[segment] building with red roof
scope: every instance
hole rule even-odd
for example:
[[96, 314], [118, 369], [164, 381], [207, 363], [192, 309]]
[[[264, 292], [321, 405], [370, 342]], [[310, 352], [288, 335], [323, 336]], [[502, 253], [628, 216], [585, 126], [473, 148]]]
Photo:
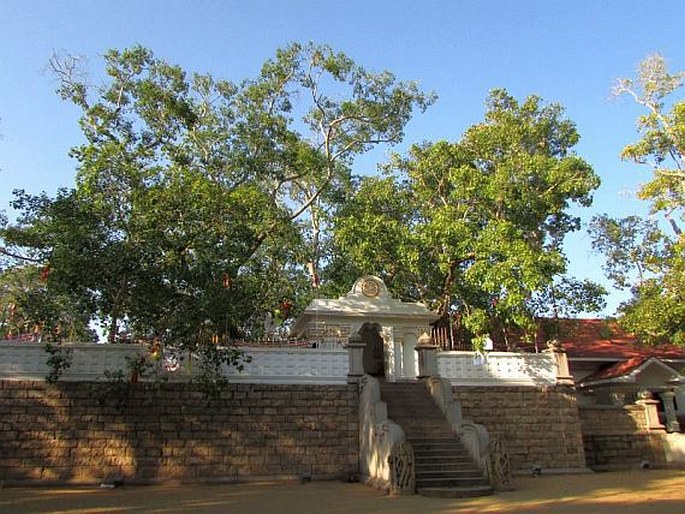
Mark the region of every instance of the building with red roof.
[[597, 319], [579, 319], [560, 321], [559, 338], [567, 355], [570, 371], [582, 401], [602, 403], [632, 403], [641, 391], [650, 391], [659, 402], [660, 415], [668, 431], [675, 432], [685, 429], [685, 348], [672, 345], [651, 346], [642, 344], [631, 334], [624, 332], [615, 321]]

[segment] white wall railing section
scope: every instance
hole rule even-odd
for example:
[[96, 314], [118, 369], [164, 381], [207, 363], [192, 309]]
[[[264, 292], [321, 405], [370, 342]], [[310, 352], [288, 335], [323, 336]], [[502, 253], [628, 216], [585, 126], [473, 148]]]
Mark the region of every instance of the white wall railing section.
[[527, 354], [523, 353], [491, 352], [482, 355], [475, 352], [465, 352], [452, 351], [448, 352], [438, 352], [437, 357], [438, 372], [440, 376], [450, 381], [452, 385], [553, 385], [557, 383], [557, 367], [554, 355], [550, 353]]
[[[127, 358], [132, 359], [147, 352], [146, 345], [75, 343], [65, 343], [64, 346], [72, 351], [72, 363], [59, 380], [74, 381], [89, 381], [104, 378], [106, 370], [114, 371], [127, 369]], [[47, 364], [48, 355], [43, 343], [24, 343], [2, 342], [0, 346], [0, 379], [11, 380], [43, 380], [51, 370]]]
[[[276, 383], [291, 384], [296, 383], [343, 384], [347, 382], [349, 364], [348, 351], [344, 349], [285, 347], [257, 347], [241, 346], [242, 350], [251, 358], [251, 362], [244, 365], [243, 371], [227, 367], [225, 372], [231, 382], [266, 383]], [[120, 344], [65, 343], [64, 347], [72, 351], [71, 365], [59, 380], [72, 381], [90, 381], [106, 379], [105, 372], [123, 371], [127, 376], [130, 372], [129, 362], [148, 352], [147, 345]], [[0, 380], [44, 380], [50, 371], [47, 362], [48, 356], [43, 343], [31, 343], [1, 342], [0, 347]], [[182, 356], [175, 371], [158, 370], [172, 380], [187, 380], [196, 366], [188, 366], [186, 356]]]
[[342, 349], [279, 347], [252, 347], [245, 346], [241, 348], [252, 361], [244, 364], [244, 368], [241, 372], [234, 368], [226, 368], [225, 372], [231, 382], [266, 383], [279, 383], [283, 384], [300, 383], [331, 384], [343, 384], [347, 382], [349, 365], [348, 350]]

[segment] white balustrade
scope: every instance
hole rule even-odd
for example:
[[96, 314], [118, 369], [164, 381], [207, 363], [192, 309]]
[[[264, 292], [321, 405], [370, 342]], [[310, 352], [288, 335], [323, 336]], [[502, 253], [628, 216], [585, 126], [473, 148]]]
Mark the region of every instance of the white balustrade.
[[[127, 369], [127, 358], [132, 359], [146, 352], [146, 347], [141, 345], [118, 345], [83, 343], [66, 343], [62, 346], [72, 351], [71, 365], [64, 373], [60, 380], [75, 381], [83, 381], [94, 380], [104, 377], [105, 370], [114, 371]], [[49, 356], [45, 349], [45, 345], [41, 343], [23, 343], [1, 342], [0, 347], [0, 379], [29, 380], [43, 380], [50, 371], [47, 362]]]
[[[341, 384], [347, 382], [349, 367], [348, 349], [284, 347], [257, 347], [243, 346], [243, 351], [252, 358], [251, 362], [245, 363], [242, 372], [228, 366], [224, 371], [232, 382]], [[491, 352], [482, 357], [473, 352], [439, 352], [437, 356], [438, 374], [456, 385], [518, 384], [525, 385], [543, 385], [556, 383], [557, 371], [553, 353], [530, 354]], [[140, 345], [120, 345], [75, 343], [64, 345], [73, 351], [72, 365], [63, 375], [62, 380], [74, 381], [102, 379], [106, 370], [128, 370], [127, 361], [145, 352], [147, 347]], [[50, 372], [47, 363], [48, 355], [43, 344], [29, 343], [3, 342], [0, 346], [0, 379], [31, 380], [42, 380]], [[171, 375], [182, 378], [183, 370]]]
[[[250, 347], [246, 346], [241, 349], [251, 357], [251, 362], [244, 365], [244, 371], [239, 371], [231, 367], [226, 367], [225, 371], [231, 382], [341, 384], [346, 383], [349, 366], [348, 351], [343, 349], [281, 347]], [[68, 343], [63, 346], [72, 350], [72, 363], [59, 380], [74, 381], [84, 381], [104, 379], [106, 370], [129, 372], [129, 366], [127, 361], [147, 352], [147, 347], [143, 345]], [[9, 380], [43, 380], [50, 370], [47, 364], [48, 354], [43, 343], [27, 343], [1, 342], [0, 347], [0, 379]], [[178, 371], [168, 374], [170, 378], [187, 379], [187, 369], [185, 365], [181, 365]]]
[[251, 362], [244, 364], [244, 368], [241, 372], [231, 366], [224, 371], [232, 382], [271, 383], [281, 383], [285, 384], [294, 383], [339, 384], [346, 383], [349, 367], [348, 351], [344, 349], [298, 348], [282, 347], [278, 348], [243, 347], [242, 350], [251, 358]]
[[454, 385], [555, 385], [557, 380], [557, 369], [554, 356], [550, 353], [538, 353], [534, 354], [499, 352], [489, 352], [485, 354], [479, 354], [475, 352], [455, 352], [438, 352], [437, 357], [439, 375], [448, 380]]

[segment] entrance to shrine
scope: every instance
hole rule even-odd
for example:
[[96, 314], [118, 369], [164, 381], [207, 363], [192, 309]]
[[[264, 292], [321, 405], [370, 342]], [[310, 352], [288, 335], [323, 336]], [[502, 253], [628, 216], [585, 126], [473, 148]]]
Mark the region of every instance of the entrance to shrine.
[[291, 328], [291, 336], [300, 337], [321, 344], [342, 347], [349, 341], [351, 336], [360, 337], [365, 344], [361, 359], [364, 373], [377, 377], [383, 377], [389, 382], [414, 379], [417, 375], [417, 355], [415, 348], [420, 335], [431, 331], [431, 325], [439, 316], [421, 303], [404, 302], [392, 297], [386, 286], [379, 277], [369, 275], [358, 279], [347, 294], [337, 299], [316, 298], [312, 301]]
[[384, 345], [383, 340], [380, 333], [381, 329], [380, 325], [376, 323], [364, 323], [359, 332], [363, 342], [366, 343], [363, 355], [363, 360], [364, 372], [372, 376], [379, 377], [385, 376]]

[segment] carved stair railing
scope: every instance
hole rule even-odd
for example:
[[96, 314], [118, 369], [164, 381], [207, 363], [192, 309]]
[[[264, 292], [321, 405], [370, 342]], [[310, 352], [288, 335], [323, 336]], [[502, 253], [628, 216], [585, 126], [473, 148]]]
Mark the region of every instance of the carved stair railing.
[[402, 428], [387, 417], [387, 404], [381, 401], [380, 386], [378, 380], [368, 375], [364, 375], [359, 383], [360, 393], [359, 419], [360, 435], [360, 469], [363, 479], [377, 487], [388, 489], [395, 494], [415, 494], [415, 477], [414, 454], [411, 446], [405, 439], [405, 434]]
[[508, 454], [502, 441], [497, 438], [491, 439], [485, 427], [470, 420], [463, 418], [460, 402], [454, 399], [451, 383], [445, 379], [433, 376], [425, 382], [434, 400], [447, 420], [453, 432], [458, 435], [473, 460], [495, 489], [504, 490], [511, 488], [511, 473]]

